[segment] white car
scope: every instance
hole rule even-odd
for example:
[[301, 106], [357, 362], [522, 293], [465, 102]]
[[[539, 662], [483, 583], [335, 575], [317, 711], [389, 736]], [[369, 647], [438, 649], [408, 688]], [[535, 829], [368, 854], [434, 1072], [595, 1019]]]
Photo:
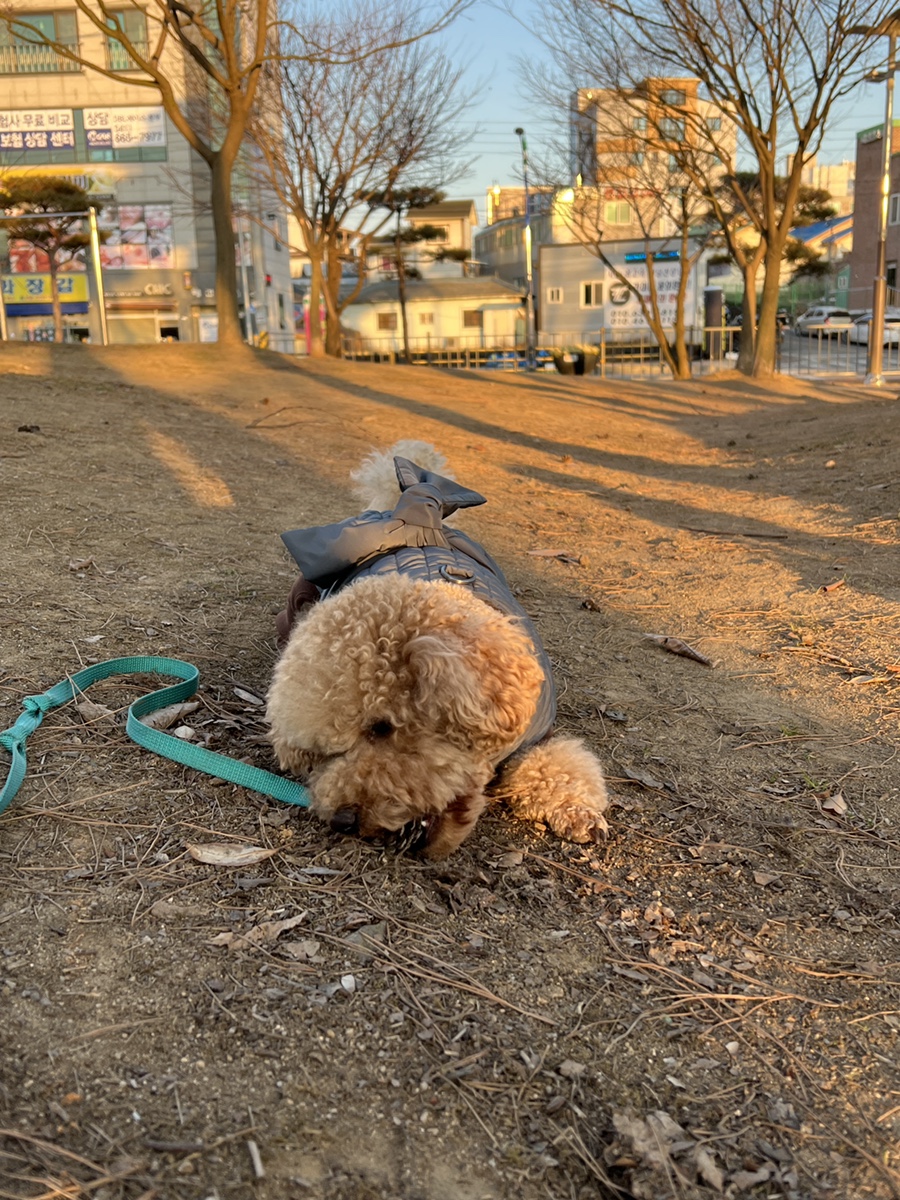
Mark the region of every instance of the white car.
[[820, 336], [829, 337], [833, 334], [845, 333], [851, 328], [853, 320], [849, 311], [832, 306], [812, 306], [795, 321], [795, 333], [801, 336]]
[[[867, 311], [854, 320], [848, 333], [848, 342], [866, 345], [869, 343], [872, 315], [872, 311]], [[900, 310], [886, 310], [884, 321], [884, 346], [900, 345]]]

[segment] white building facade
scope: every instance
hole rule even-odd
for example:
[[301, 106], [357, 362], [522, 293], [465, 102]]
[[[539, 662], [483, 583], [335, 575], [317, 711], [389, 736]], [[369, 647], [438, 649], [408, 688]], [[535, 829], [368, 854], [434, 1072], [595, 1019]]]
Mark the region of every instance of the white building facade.
[[[113, 80], [96, 71], [81, 68], [45, 47], [15, 36], [0, 25], [0, 178], [25, 174], [63, 176], [85, 188], [97, 204], [109, 340], [114, 343], [216, 340], [215, 266], [209, 170], [166, 117], [155, 88]], [[235, 201], [249, 214], [235, 221], [239, 260], [238, 295], [247, 299], [247, 327], [254, 339], [275, 349], [294, 350], [294, 326], [286, 217], [272, 198], [235, 180]], [[3, 267], [3, 292], [11, 336], [40, 339], [51, 336], [48, 264], [25, 244], [11, 245]], [[16, 10], [54, 40], [73, 46], [86, 59], [128, 75], [132, 66], [118, 43], [105, 37], [70, 1], [60, 0], [51, 12], [28, 0]], [[68, 337], [101, 339], [96, 290], [89, 265], [78, 261], [60, 277], [64, 319]], [[142, 12], [129, 8], [130, 37], [140, 43]], [[184, 73], [175, 67], [176, 94], [187, 96]]]

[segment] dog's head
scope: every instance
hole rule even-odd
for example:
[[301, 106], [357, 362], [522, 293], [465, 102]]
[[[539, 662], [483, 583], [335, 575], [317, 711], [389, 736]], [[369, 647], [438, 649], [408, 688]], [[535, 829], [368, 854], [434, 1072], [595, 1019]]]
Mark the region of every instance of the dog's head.
[[485, 804], [484, 789], [498, 764], [519, 744], [536, 710], [543, 678], [531, 641], [518, 624], [453, 583], [426, 583], [391, 574], [363, 579], [317, 605], [297, 625], [275, 671], [267, 708], [271, 737], [281, 767], [308, 776], [313, 810], [338, 830], [372, 838], [402, 831], [408, 841], [412, 830], [430, 857], [442, 857], [463, 841]]

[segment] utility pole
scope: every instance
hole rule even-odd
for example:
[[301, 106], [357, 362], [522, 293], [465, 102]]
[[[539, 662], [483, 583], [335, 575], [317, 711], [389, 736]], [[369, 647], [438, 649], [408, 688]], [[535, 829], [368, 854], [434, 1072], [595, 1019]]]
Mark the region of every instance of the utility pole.
[[522, 157], [525, 215], [524, 238], [525, 247], [527, 292], [526, 299], [526, 365], [528, 370], [535, 370], [535, 312], [533, 282], [533, 260], [528, 177], [528, 167], [527, 144], [524, 129], [518, 126], [514, 131], [520, 140]]

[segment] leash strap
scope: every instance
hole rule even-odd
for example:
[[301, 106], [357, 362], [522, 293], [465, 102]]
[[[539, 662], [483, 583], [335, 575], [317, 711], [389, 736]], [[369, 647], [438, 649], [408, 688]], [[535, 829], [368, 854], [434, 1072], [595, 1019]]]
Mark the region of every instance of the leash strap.
[[127, 711], [126, 731], [131, 739], [148, 750], [195, 769], [291, 804], [307, 807], [311, 801], [307, 790], [297, 782], [198, 746], [142, 723], [141, 719], [160, 709], [187, 699], [196, 692], [199, 684], [199, 671], [194, 665], [181, 660], [150, 656], [134, 656], [109, 660], [86, 667], [41, 694], [22, 698], [23, 711], [13, 726], [0, 733], [0, 745], [8, 751], [12, 760], [6, 781], [0, 789], [0, 814], [7, 808], [24, 780], [27, 768], [25, 744], [28, 737], [42, 722], [44, 714], [76, 698], [94, 683], [111, 676], [150, 673], [174, 677], [182, 681], [157, 690], [133, 702]]

